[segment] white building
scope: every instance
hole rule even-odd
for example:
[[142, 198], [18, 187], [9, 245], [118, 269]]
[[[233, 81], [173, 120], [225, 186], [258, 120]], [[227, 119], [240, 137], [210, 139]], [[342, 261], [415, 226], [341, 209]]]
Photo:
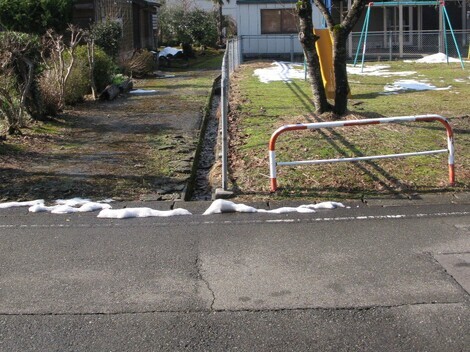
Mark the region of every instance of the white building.
[[[298, 37], [299, 28], [297, 19], [295, 13], [296, 0], [238, 0], [234, 5], [233, 9], [227, 6], [226, 14], [231, 16], [235, 19], [237, 26], [237, 33], [242, 42], [242, 51], [245, 57], [285, 55], [288, 54], [292, 60], [294, 55], [303, 53]], [[322, 21], [322, 17], [318, 10], [314, 6], [313, 13], [313, 22], [315, 28], [323, 28]]]
[[[237, 36], [242, 40], [243, 54], [248, 57], [253, 56], [269, 56], [285, 54], [298, 54], [302, 53], [302, 48], [298, 38], [298, 22], [295, 16], [295, 10], [296, 0], [231, 0], [223, 4], [223, 14], [230, 17], [235, 25], [237, 32]], [[190, 7], [196, 7], [208, 11], [213, 10], [216, 6], [212, 0], [166, 0], [166, 5], [182, 5]], [[314, 6], [313, 15], [314, 26], [317, 28], [323, 28], [322, 16]]]

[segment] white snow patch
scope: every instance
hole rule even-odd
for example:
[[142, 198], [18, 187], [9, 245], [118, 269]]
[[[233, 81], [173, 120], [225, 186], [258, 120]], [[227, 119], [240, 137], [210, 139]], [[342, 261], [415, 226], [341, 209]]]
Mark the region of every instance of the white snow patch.
[[334, 202], [324, 202], [316, 204], [302, 205], [298, 207], [283, 207], [271, 210], [259, 209], [243, 204], [237, 204], [233, 202], [225, 200], [220, 199], [213, 202], [209, 208], [202, 214], [204, 215], [217, 214], [230, 212], [251, 213], [265, 213], [282, 214], [295, 212], [300, 213], [314, 213], [318, 209], [334, 209], [340, 207], [345, 207], [342, 203]]
[[0, 209], [4, 209], [16, 207], [21, 207], [28, 206], [28, 207], [37, 205], [44, 204], [44, 200], [40, 199], [40, 200], [27, 201], [19, 202], [10, 202], [0, 203]]
[[439, 63], [456, 62], [460, 62], [460, 59], [456, 58], [448, 57], [446, 54], [442, 53], [437, 53], [435, 54], [426, 56], [420, 59], [414, 60], [404, 60], [404, 62], [428, 63]]
[[100, 212], [97, 217], [100, 218], [113, 218], [117, 219], [132, 218], [155, 217], [165, 217], [187, 215], [192, 215], [188, 210], [180, 208], [172, 210], [164, 211], [155, 210], [150, 208], [144, 207], [139, 208], [135, 208], [113, 209], [105, 209]]
[[415, 71], [390, 71], [390, 65], [375, 65], [365, 66], [362, 68], [359, 66], [354, 67], [353, 65], [347, 65], [347, 70], [348, 74], [356, 75], [371, 76], [381, 76], [385, 77], [398, 76], [408, 76], [418, 73]]
[[67, 205], [73, 207], [80, 206], [87, 203], [91, 202], [91, 200], [86, 198], [82, 198], [76, 197], [77, 198], [65, 199], [59, 199], [55, 201], [56, 204], [61, 205]]
[[157, 92], [157, 90], [149, 89], [135, 89], [128, 92], [131, 94], [142, 94], [140, 95], [149, 94], [153, 94]]
[[230, 212], [251, 213], [256, 213], [257, 209], [253, 207], [242, 204], [237, 204], [233, 202], [221, 199], [219, 199], [214, 201], [211, 205], [203, 214], [204, 215], [217, 214]]
[[304, 79], [305, 77], [304, 69], [302, 67], [301, 69], [295, 68], [300, 66], [300, 64], [295, 64], [287, 62], [278, 62], [276, 61], [272, 63], [273, 67], [254, 70], [254, 76], [258, 76], [259, 80], [263, 83], [269, 83], [273, 81], [282, 81], [287, 83], [291, 83], [293, 79]]
[[393, 84], [385, 85], [384, 90], [386, 92], [394, 92], [406, 90], [416, 90], [420, 91], [427, 90], [449, 90], [452, 86], [441, 88], [437, 88], [436, 86], [421, 81], [411, 80], [397, 80]]
[[55, 214], [65, 214], [81, 212], [91, 212], [99, 210], [112, 208], [110, 204], [98, 202], [93, 202], [89, 200], [76, 198], [69, 200], [56, 200], [57, 205], [51, 206], [45, 206], [43, 203], [34, 205], [29, 208], [29, 212], [35, 213], [42, 212], [49, 212]]

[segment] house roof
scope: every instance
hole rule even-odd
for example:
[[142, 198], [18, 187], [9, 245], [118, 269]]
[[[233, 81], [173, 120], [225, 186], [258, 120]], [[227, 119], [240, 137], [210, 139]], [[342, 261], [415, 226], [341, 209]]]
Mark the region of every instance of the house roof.
[[267, 4], [271, 3], [272, 4], [295, 3], [298, 1], [296, 0], [237, 0], [236, 3], [239, 4]]

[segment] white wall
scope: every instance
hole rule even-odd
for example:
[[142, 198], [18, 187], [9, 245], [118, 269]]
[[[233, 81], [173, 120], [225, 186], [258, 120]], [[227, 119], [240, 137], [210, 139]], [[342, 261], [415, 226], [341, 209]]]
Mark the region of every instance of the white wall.
[[[289, 53], [293, 50], [296, 53], [302, 53], [302, 47], [299, 41], [296, 33], [289, 35], [261, 35], [261, 9], [289, 9], [294, 8], [295, 4], [289, 4], [246, 4], [238, 5], [238, 12], [237, 21], [238, 35], [243, 37], [243, 53], [248, 55], [253, 54], [280, 54]], [[313, 22], [315, 28], [323, 28], [322, 23], [322, 16], [315, 7], [313, 11]]]
[[[238, 5], [238, 15], [237, 19], [238, 27], [238, 35], [261, 35], [261, 9], [290, 9], [294, 8], [295, 4], [290, 3], [288, 4], [248, 4]], [[313, 23], [315, 28], [322, 28], [322, 16], [314, 6], [313, 15]]]

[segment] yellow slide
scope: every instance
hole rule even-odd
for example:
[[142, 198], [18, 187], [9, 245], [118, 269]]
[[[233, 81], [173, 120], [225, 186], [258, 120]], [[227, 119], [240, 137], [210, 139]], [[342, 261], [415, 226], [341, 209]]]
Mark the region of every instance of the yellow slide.
[[328, 99], [334, 99], [335, 95], [335, 84], [333, 64], [333, 53], [332, 38], [329, 29], [314, 29], [314, 34], [320, 37], [320, 39], [316, 41], [316, 49], [319, 56], [320, 63], [322, 76], [326, 93]]
[[[335, 99], [335, 83], [333, 63], [333, 39], [329, 30], [330, 29], [314, 29], [314, 34], [320, 37], [320, 39], [316, 41], [316, 49], [319, 56], [320, 63], [322, 76], [326, 93], [328, 99]], [[348, 98], [351, 98], [351, 92], [348, 86]]]

